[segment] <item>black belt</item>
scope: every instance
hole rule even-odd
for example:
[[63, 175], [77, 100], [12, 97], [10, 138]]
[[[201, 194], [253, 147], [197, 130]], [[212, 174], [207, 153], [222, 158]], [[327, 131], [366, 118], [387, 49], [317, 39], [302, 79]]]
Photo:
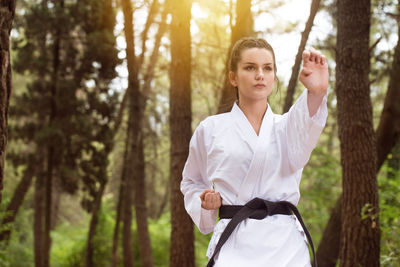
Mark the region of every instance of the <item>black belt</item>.
[[223, 231], [212, 256], [208, 262], [207, 267], [212, 267], [215, 262], [214, 258], [218, 253], [233, 231], [240, 222], [247, 218], [260, 220], [271, 215], [278, 214], [291, 215], [293, 212], [299, 221], [305, 233], [312, 250], [314, 260], [312, 263], [312, 267], [317, 267], [317, 263], [313, 243], [310, 235], [307, 229], [297, 208], [292, 203], [285, 201], [272, 202], [258, 198], [254, 198], [243, 206], [238, 206], [234, 205], [228, 206], [221, 206], [219, 210], [219, 215], [221, 219], [227, 219], [231, 218], [231, 220]]

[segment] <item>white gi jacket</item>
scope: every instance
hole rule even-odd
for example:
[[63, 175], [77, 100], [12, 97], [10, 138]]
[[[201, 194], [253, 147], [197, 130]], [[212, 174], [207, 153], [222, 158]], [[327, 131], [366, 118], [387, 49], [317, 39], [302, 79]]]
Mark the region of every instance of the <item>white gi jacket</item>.
[[[208, 117], [200, 123], [192, 136], [188, 158], [183, 171], [181, 190], [184, 195], [185, 208], [201, 232], [205, 234], [214, 231], [206, 256], [211, 257], [220, 236], [230, 219], [221, 219], [216, 225], [217, 211], [204, 210], [201, 206], [200, 194], [206, 189], [213, 189], [221, 195], [223, 205], [243, 205], [256, 197], [272, 201], [288, 201], [297, 206], [300, 196], [299, 187], [302, 171], [310, 156], [324, 127], [328, 113], [325, 96], [317, 112], [313, 117], [309, 117], [306, 88], [288, 112], [282, 115], [274, 114], [269, 105], [264, 116], [258, 137], [244, 114], [235, 102], [230, 112]], [[277, 214], [260, 220], [246, 219], [237, 226], [216, 257], [215, 267], [241, 267], [245, 266], [258, 267], [270, 266], [275, 267], [293, 267], [310, 266], [310, 258], [304, 233], [295, 216]]]

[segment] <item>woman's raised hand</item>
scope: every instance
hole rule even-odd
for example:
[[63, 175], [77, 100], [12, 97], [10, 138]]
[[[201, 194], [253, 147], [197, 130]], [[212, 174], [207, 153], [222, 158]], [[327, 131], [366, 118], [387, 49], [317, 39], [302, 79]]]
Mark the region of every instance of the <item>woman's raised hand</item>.
[[308, 90], [314, 95], [318, 96], [325, 95], [328, 85], [329, 78], [328, 67], [325, 56], [315, 49], [311, 48], [310, 50], [305, 50], [302, 55], [303, 61], [303, 67], [301, 71], [299, 79]]
[[205, 189], [200, 196], [201, 202], [201, 207], [208, 210], [214, 210], [219, 208], [222, 204], [222, 199], [219, 192], [216, 193], [214, 190], [210, 189]]

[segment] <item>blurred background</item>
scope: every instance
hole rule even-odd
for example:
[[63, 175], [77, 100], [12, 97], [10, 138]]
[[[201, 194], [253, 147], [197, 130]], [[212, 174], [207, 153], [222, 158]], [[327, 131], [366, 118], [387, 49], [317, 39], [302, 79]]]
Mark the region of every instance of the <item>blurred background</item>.
[[[12, 72], [12, 88], [8, 117], [8, 134], [0, 211], [0, 266], [24, 267], [29, 266], [184, 266], [206, 266], [207, 260], [205, 255], [210, 235], [201, 235], [185, 214], [179, 184], [191, 134], [200, 122], [208, 116], [229, 110], [234, 100], [234, 91], [227, 82], [227, 57], [233, 43], [244, 35], [265, 38], [275, 50], [279, 81], [268, 101], [276, 114], [285, 112], [305, 88], [297, 82], [301, 52], [308, 47], [315, 47], [327, 57], [330, 70], [330, 85], [328, 96], [329, 117], [322, 136], [303, 172], [299, 208], [317, 247], [320, 266], [339, 266], [340, 200], [342, 189], [342, 173], [335, 72], [337, 49], [336, 42], [339, 17], [336, 0], [305, 1], [285, 0], [267, 1], [251, 0], [17, 0], [10, 45]], [[379, 132], [390, 86], [400, 77], [399, 67], [393, 75], [394, 62], [400, 62], [398, 50], [400, 4], [396, 1], [372, 0], [370, 8], [369, 50], [371, 66], [368, 70], [373, 129]], [[369, 212], [371, 204], [367, 203], [361, 208], [361, 219], [371, 218], [374, 228], [380, 229], [379, 260], [381, 266], [400, 266], [400, 145], [397, 134], [393, 137], [377, 136], [377, 144], [390, 143], [386, 153], [377, 155], [377, 183], [375, 195], [379, 195], [379, 212]], [[388, 127], [400, 129], [399, 116], [388, 120]], [[392, 105], [399, 105], [400, 98], [391, 94]], [[352, 196], [373, 194], [361, 190]], [[399, 92], [400, 84], [391, 87]]]

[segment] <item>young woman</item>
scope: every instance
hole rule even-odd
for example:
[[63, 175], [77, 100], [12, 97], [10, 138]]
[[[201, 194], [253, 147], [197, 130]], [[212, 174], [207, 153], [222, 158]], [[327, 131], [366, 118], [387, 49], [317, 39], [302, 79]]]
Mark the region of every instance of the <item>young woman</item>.
[[[195, 131], [191, 140], [189, 155], [184, 169], [181, 190], [184, 195], [185, 208], [201, 232], [205, 234], [214, 232], [208, 248], [207, 255], [210, 259], [208, 266], [223, 267], [241, 267], [245, 266], [260, 267], [268, 266], [279, 267], [299, 267], [311, 265], [307, 242], [313, 247], [311, 239], [295, 206], [300, 199], [299, 186], [303, 169], [325, 125], [327, 114], [326, 98], [328, 83], [328, 69], [325, 57], [313, 49], [303, 52], [303, 67], [299, 79], [306, 88], [288, 112], [282, 115], [274, 114], [267, 101], [277, 79], [275, 56], [272, 48], [264, 39], [245, 38], [238, 41], [232, 49], [229, 77], [232, 85], [236, 88], [238, 97], [230, 112], [209, 117], [202, 121]], [[215, 224], [219, 209], [220, 220]]]

